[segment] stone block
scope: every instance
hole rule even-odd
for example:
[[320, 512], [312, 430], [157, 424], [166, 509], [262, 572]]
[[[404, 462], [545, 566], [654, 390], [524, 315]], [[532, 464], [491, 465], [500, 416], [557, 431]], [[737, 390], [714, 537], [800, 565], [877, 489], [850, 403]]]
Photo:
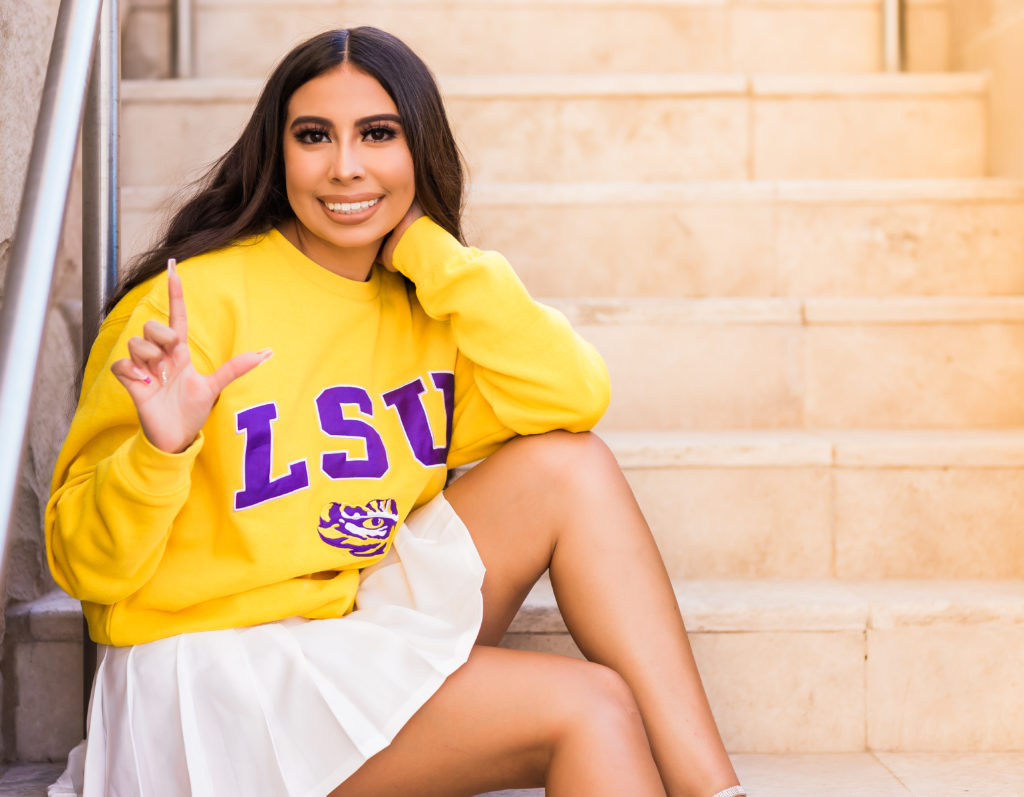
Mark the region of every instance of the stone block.
[[859, 752], [865, 748], [864, 662], [864, 633], [860, 631], [826, 633], [690, 633], [690, 639], [707, 694], [727, 748], [734, 752]]
[[905, 22], [905, 68], [912, 72], [946, 72], [952, 69], [950, 46], [951, 36], [949, 7], [943, 0], [926, 0], [904, 4]]
[[640, 90], [617, 96], [574, 96], [570, 89], [530, 96], [467, 97], [460, 92], [448, 92], [446, 104], [473, 180], [496, 181], [744, 179], [747, 175], [748, 149], [748, 106], [741, 96], [673, 96], [670, 88], [647, 93]]
[[836, 797], [908, 797], [908, 792], [896, 777], [872, 754], [865, 753], [818, 754], [738, 754], [732, 757], [734, 767], [741, 781], [751, 794], [760, 797], [819, 797], [824, 793]]
[[655, 537], [672, 578], [829, 578], [832, 574], [833, 560], [831, 475], [826, 467], [708, 467], [650, 468], [630, 468], [626, 473]]
[[1004, 322], [978, 315], [973, 323], [929, 321], [884, 322], [812, 323], [807, 329], [805, 424], [813, 428], [871, 427], [876, 428], [987, 428], [1024, 426], [1024, 404], [1016, 400], [1024, 386], [1024, 325], [1011, 318]]
[[1024, 578], [1024, 541], [1020, 532], [1020, 518], [1024, 510], [1024, 487], [1021, 468], [838, 468], [835, 472], [835, 538], [836, 576], [846, 579], [913, 578]]
[[[406, 0], [356, 0], [352, 2], [319, 3], [301, 2], [270, 4], [197, 4], [197, 65], [200, 75], [222, 77], [262, 77], [295, 44], [326, 29], [370, 24], [399, 36], [438, 74], [617, 72], [655, 72], [728, 71], [729, 29], [728, 10], [719, 3], [655, 3], [651, 4], [554, 2], [539, 3], [486, 3], [451, 0], [440, 4]], [[234, 35], [225, 39], [219, 32], [230, 29]], [[250, 47], [252, 40], [264, 43], [260, 48]]]
[[[150, 0], [134, 0], [134, 2], [122, 3], [122, 49], [121, 53], [122, 75], [124, 79], [164, 79], [172, 77], [172, 23], [169, 3], [155, 3]], [[261, 51], [263, 48], [248, 46], [250, 51]], [[202, 27], [196, 32], [202, 34]]]
[[653, 429], [779, 428], [802, 425], [803, 401], [803, 341], [800, 326], [781, 323], [750, 324], [738, 323], [693, 323], [669, 318], [662, 322], [651, 318], [647, 323], [593, 324], [582, 321], [576, 325], [581, 334], [597, 347], [608, 363], [613, 387], [611, 404], [603, 422], [605, 429]]
[[82, 657], [81, 642], [21, 642], [14, 650], [13, 672], [17, 703], [14, 709], [15, 755], [17, 760], [30, 762], [55, 761], [65, 758], [68, 752], [83, 736]]
[[737, 72], [818, 73], [875, 72], [881, 66], [881, 22], [879, 3], [830, 4], [742, 2], [732, 5], [732, 69]]
[[256, 84], [246, 83], [241, 86], [207, 85], [194, 81], [126, 81], [122, 88], [121, 124], [122, 128], [120, 163], [123, 183], [134, 186], [182, 186], [198, 177], [236, 141], [255, 102]]
[[867, 716], [868, 744], [873, 750], [901, 752], [969, 752], [1021, 750], [1024, 740], [1024, 625], [976, 625], [937, 624], [929, 626], [870, 630], [868, 634], [867, 687]]
[[987, 173], [987, 108], [984, 81], [969, 76], [958, 83], [943, 76], [881, 76], [837, 81], [828, 77], [754, 77], [752, 175], [754, 179], [979, 178]]
[[779, 270], [792, 277], [787, 289], [795, 295], [815, 296], [974, 295], [1018, 294], [1024, 291], [1024, 207], [1021, 201], [963, 197], [946, 199], [937, 191], [935, 201], [926, 201], [923, 197], [874, 201], [820, 197], [817, 201], [779, 203], [777, 218]]
[[599, 296], [786, 296], [789, 281], [776, 265], [775, 220], [771, 185], [742, 183], [661, 183], [620, 182], [565, 185], [543, 183], [473, 186], [465, 225], [471, 242], [505, 253], [533, 295], [542, 297]]
[[976, 794], [991, 797], [1018, 797], [1024, 793], [1024, 753], [1017, 752], [995, 753], [896, 753], [878, 752], [875, 757], [916, 797], [944, 797], [951, 794]]

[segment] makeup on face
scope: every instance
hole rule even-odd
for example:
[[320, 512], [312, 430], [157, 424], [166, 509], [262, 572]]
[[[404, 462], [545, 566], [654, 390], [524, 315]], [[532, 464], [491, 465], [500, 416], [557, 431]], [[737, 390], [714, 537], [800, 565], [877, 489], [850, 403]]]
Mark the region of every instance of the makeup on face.
[[284, 144], [285, 188], [295, 217], [294, 224], [282, 226], [282, 233], [301, 251], [324, 268], [351, 279], [367, 280], [382, 240], [401, 221], [416, 195], [412, 158], [403, 132], [402, 121], [392, 98], [373, 77], [345, 63], [303, 84], [290, 98]]

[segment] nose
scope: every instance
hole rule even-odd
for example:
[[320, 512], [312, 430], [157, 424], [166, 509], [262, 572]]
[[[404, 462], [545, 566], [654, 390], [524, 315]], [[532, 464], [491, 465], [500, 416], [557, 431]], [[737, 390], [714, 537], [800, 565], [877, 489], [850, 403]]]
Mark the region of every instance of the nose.
[[342, 142], [338, 146], [331, 167], [330, 179], [340, 182], [347, 182], [363, 178], [365, 171], [358, 143]]

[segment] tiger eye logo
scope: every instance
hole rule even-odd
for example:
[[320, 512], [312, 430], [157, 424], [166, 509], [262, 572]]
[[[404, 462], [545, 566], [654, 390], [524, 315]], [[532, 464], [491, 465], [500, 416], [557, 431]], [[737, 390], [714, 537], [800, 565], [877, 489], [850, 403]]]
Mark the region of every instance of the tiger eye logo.
[[363, 506], [351, 506], [333, 502], [326, 505], [321, 514], [317, 530], [321, 539], [329, 545], [346, 550], [356, 557], [371, 557], [383, 553], [390, 537], [398, 522], [397, 504], [394, 499], [376, 499]]

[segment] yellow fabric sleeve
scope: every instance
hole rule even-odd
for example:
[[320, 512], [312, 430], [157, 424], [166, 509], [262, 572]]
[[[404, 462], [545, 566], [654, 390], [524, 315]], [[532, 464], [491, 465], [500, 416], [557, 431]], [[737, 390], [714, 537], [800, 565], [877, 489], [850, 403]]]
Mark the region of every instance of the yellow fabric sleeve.
[[[153, 318], [166, 323], [167, 315], [151, 297], [167, 292], [165, 277], [145, 286], [150, 296], [128, 295], [125, 308], [118, 308], [103, 324], [87, 364], [79, 405], [57, 461], [45, 523], [48, 561], [55, 580], [65, 591], [84, 601], [110, 605], [130, 595], [151, 578], [160, 561], [173, 522], [190, 492], [192, 466], [203, 444], [202, 433], [183, 453], [171, 454], [154, 448], [139, 428], [138, 415], [128, 393], [109, 370], [113, 362], [127, 356], [127, 341], [140, 333], [145, 322]], [[198, 368], [209, 367], [202, 357], [193, 352]]]
[[564, 315], [533, 300], [507, 261], [499, 254], [464, 246], [430, 219], [421, 217], [402, 237], [394, 254], [394, 266], [415, 284], [417, 298], [429, 317], [451, 324], [459, 352], [456, 374], [456, 401], [449, 467], [456, 467], [487, 455], [512, 436], [535, 434], [553, 430], [584, 431], [593, 427], [607, 409], [610, 391], [608, 373], [600, 354], [574, 331]]

